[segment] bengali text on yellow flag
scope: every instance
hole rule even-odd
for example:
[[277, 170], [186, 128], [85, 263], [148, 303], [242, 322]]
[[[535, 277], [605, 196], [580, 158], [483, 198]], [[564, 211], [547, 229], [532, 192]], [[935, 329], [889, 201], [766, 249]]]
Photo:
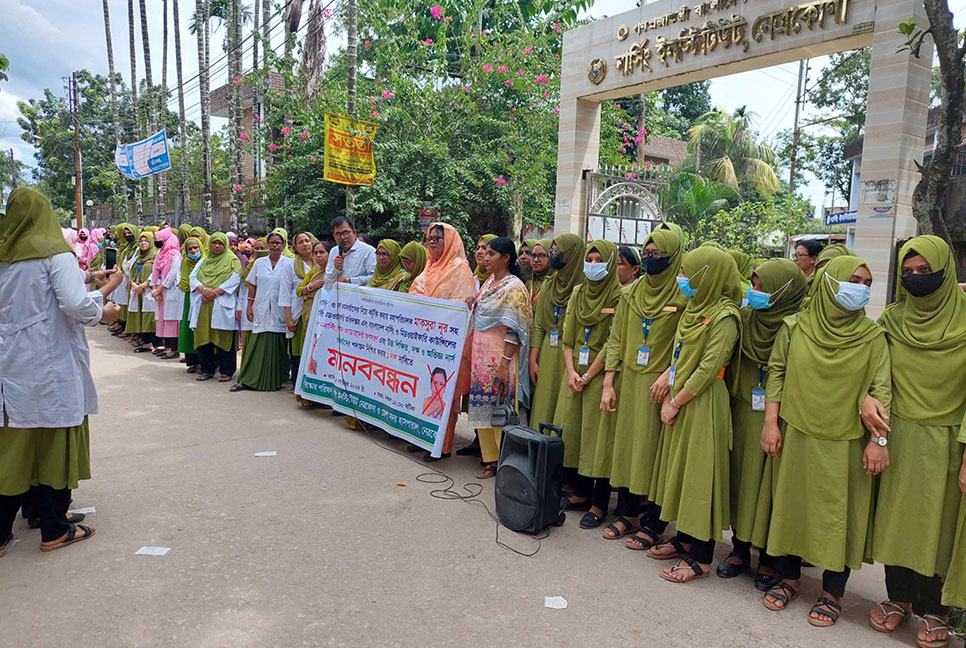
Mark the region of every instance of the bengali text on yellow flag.
[[349, 185], [373, 185], [376, 172], [372, 144], [379, 125], [375, 123], [353, 119], [325, 111], [324, 180]]

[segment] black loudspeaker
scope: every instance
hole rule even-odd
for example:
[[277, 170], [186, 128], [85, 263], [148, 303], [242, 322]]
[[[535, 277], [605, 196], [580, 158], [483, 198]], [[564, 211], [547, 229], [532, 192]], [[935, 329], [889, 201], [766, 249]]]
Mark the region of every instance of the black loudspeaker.
[[[553, 524], [563, 524], [562, 475], [564, 448], [561, 428], [544, 423], [540, 423], [540, 433], [526, 426], [508, 426], [503, 429], [500, 457], [495, 479], [495, 500], [496, 512], [501, 524], [513, 531], [536, 533]], [[548, 429], [557, 432], [556, 436], [541, 433]]]

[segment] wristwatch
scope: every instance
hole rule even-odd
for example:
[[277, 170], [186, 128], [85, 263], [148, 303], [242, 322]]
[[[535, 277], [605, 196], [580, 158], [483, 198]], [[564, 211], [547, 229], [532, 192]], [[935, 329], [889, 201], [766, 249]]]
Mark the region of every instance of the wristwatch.
[[888, 441], [887, 437], [881, 436], [877, 437], [872, 437], [872, 441], [881, 447], [885, 447], [888, 445]]
[[675, 397], [672, 396], [669, 401], [670, 404], [676, 408], [680, 409], [682, 407], [676, 402]]
[[580, 380], [585, 383], [589, 382], [588, 381], [588, 376], [587, 371], [580, 376]]

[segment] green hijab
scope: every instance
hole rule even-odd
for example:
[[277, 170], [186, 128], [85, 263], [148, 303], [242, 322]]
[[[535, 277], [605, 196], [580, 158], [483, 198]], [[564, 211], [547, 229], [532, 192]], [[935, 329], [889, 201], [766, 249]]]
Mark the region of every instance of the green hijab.
[[241, 274], [242, 270], [240, 262], [236, 255], [229, 250], [229, 243], [227, 235], [222, 232], [216, 232], [211, 235], [211, 243], [219, 241], [224, 245], [224, 251], [217, 255], [210, 251], [206, 257], [205, 261], [198, 270], [197, 276], [202, 285], [209, 288], [216, 288], [229, 279], [232, 273]]
[[838, 290], [838, 282], [846, 282], [859, 267], [868, 267], [863, 260], [852, 256], [841, 256], [829, 262], [822, 276], [817, 277], [814, 295], [809, 308], [797, 314], [798, 326], [791, 336], [780, 412], [783, 419], [809, 436], [830, 440], [848, 440], [861, 437], [865, 432], [858, 413], [871, 385], [878, 363], [873, 342], [885, 332], [867, 317], [864, 309], [849, 311], [840, 307], [834, 296]]
[[409, 292], [412, 283], [423, 271], [427, 265], [428, 257], [426, 248], [420, 243], [416, 241], [411, 241], [402, 247], [400, 254], [400, 258], [414, 262], [414, 267], [412, 271], [407, 273], [396, 289], [400, 292]]
[[678, 224], [666, 221], [663, 221], [658, 228], [660, 230], [667, 230], [672, 232], [678, 236], [681, 242], [682, 253], [687, 242], [685, 234], [682, 227]]
[[191, 227], [190, 234], [191, 236], [198, 239], [201, 244], [203, 254], [207, 255], [209, 252], [209, 240], [210, 238], [207, 232], [200, 226]]
[[391, 239], [384, 239], [378, 243], [376, 250], [382, 249], [389, 253], [390, 257], [390, 265], [386, 268], [380, 267], [377, 262], [374, 274], [367, 286], [389, 290], [395, 290], [400, 282], [405, 278], [406, 272], [401, 263], [400, 257], [401, 249], [398, 243]]
[[130, 280], [133, 282], [142, 283], [149, 280], [153, 271], [153, 262], [158, 251], [154, 244], [155, 242], [155, 232], [149, 231], [142, 231], [136, 240], [135, 245], [139, 244], [141, 238], [147, 238], [149, 245], [147, 251], [142, 251], [139, 247], [135, 247], [136, 258], [131, 270]]
[[[314, 261], [310, 261], [307, 265], [298, 253], [293, 254], [293, 265], [295, 274], [300, 280], [305, 278], [306, 274], [314, 265]], [[296, 235], [296, 240], [300, 235], [304, 234], [308, 236], [313, 247], [318, 240], [314, 234], [306, 231]]]
[[[548, 262], [543, 272], [538, 272], [533, 268], [528, 286], [531, 295], [531, 300], [535, 300], [539, 295], [544, 283], [553, 274], [553, 270]], [[533, 255], [535, 248], [539, 246], [549, 255], [553, 241], [554, 240], [549, 238], [535, 241], [533, 246], [531, 246], [531, 255]]]
[[750, 255], [736, 249], [727, 249], [726, 251], [735, 261], [740, 279], [743, 292], [747, 292], [748, 287], [752, 284], [750, 281], [753, 269], [753, 264]]
[[[889, 336], [893, 379], [893, 412], [923, 425], [950, 426], [962, 420], [966, 403], [966, 295], [958, 285], [956, 266], [948, 244], [939, 237], [929, 235], [915, 237], [904, 244], [898, 257], [902, 261], [910, 254], [923, 256], [934, 272], [946, 271], [942, 285], [934, 292], [923, 297], [912, 296], [901, 285], [897, 277], [897, 301], [886, 308], [878, 322]], [[896, 273], [901, 278], [901, 264]]]
[[[118, 262], [119, 267], [129, 258], [137, 253], [137, 244], [140, 234], [140, 229], [136, 226], [130, 223], [122, 223], [117, 226], [118, 234], [117, 238]], [[134, 242], [130, 244], [124, 236], [124, 229], [129, 230], [134, 236]]]
[[[481, 285], [490, 277], [490, 273], [486, 272], [482, 265], [478, 265], [474, 271], [474, 275], [480, 283]], [[488, 243], [498, 237], [494, 234], [485, 234], [479, 238], [476, 245], [478, 246], [482, 243]]]
[[[183, 256], [186, 248], [187, 239], [192, 236], [192, 226], [188, 223], [183, 223], [178, 227], [177, 236], [181, 245], [182, 256]], [[200, 246], [200, 240], [198, 242]]]
[[678, 234], [669, 228], [659, 229], [651, 232], [645, 241], [644, 246], [653, 243], [669, 261], [667, 268], [657, 275], [644, 274], [631, 285], [629, 298], [630, 310], [636, 318], [658, 319], [664, 316], [672, 316], [676, 311], [666, 311], [665, 307], [671, 305], [682, 311], [686, 306], [687, 301], [678, 287], [676, 278], [682, 265], [683, 243]]
[[816, 257], [815, 267], [816, 271], [826, 264], [833, 259], [842, 256], [856, 256], [852, 250], [845, 245], [840, 243], [835, 243], [824, 247]]
[[179, 282], [179, 289], [186, 293], [190, 292], [190, 275], [191, 273], [204, 256], [204, 251], [200, 250], [202, 255], [199, 259], [190, 259], [187, 254], [187, 247], [191, 244], [196, 244], [201, 248], [201, 240], [190, 236], [182, 243], [186, 253], [182, 257], [180, 281]]
[[[575, 304], [576, 310], [574, 314], [580, 326], [595, 326], [614, 316], [613, 307], [620, 298], [622, 288], [617, 270], [618, 260], [618, 249], [616, 244], [605, 240], [598, 240], [587, 245], [585, 249], [585, 256], [595, 251], [599, 253], [607, 267], [607, 274], [605, 278], [599, 281], [592, 281], [584, 277], [581, 289], [575, 295]], [[604, 313], [605, 308], [612, 312]]]
[[[537, 239], [524, 239], [518, 250], [518, 256], [523, 247], [525, 247], [532, 253], [533, 247], [537, 244]], [[533, 272], [532, 264], [531, 267], [525, 270], [521, 269], [521, 277], [525, 284], [529, 282], [532, 278]]]
[[709, 247], [717, 249], [724, 251], [726, 249], [722, 245], [714, 241], [705, 241], [698, 247]]
[[283, 247], [282, 256], [289, 258], [294, 258], [296, 255], [289, 249], [288, 244], [288, 234], [286, 229], [282, 227], [276, 227], [272, 233], [276, 233], [280, 234], [283, 238]]
[[25, 260], [47, 258], [54, 255], [69, 252], [73, 255], [73, 250], [66, 240], [48, 199], [40, 193], [25, 186], [17, 187], [10, 195], [7, 204], [6, 214], [0, 218], [0, 262], [13, 263]]
[[761, 290], [772, 295], [769, 308], [757, 310], [747, 306], [741, 309], [742, 333], [740, 346], [743, 354], [754, 362], [760, 365], [767, 365], [776, 336], [783, 323], [784, 318], [797, 312], [807, 290], [805, 274], [792, 260], [780, 258], [768, 259], [753, 270], [761, 283]]

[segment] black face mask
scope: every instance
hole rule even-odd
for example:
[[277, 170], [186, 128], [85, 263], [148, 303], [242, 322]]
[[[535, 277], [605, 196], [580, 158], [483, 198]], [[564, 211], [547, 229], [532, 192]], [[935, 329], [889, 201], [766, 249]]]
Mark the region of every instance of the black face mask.
[[155, 247], [159, 249], [163, 247], [164, 242], [162, 241], [155, 241], [154, 244]]
[[563, 254], [559, 251], [551, 251], [549, 255], [550, 263], [551, 268], [558, 270], [565, 268], [565, 259]]
[[242, 254], [246, 257], [251, 257], [253, 252], [245, 250], [247, 251], [243, 251]]
[[652, 276], [660, 274], [669, 267], [671, 261], [671, 257], [653, 258], [647, 257], [645, 256], [643, 260], [644, 269], [647, 274]]
[[135, 241], [135, 236], [132, 234], [126, 234], [124, 237], [127, 242], [132, 243]]
[[941, 271], [929, 274], [912, 274], [901, 277], [901, 286], [914, 297], [925, 297], [937, 291], [943, 285], [945, 274], [945, 268]]
[[88, 240], [86, 236], [81, 236], [80, 235], [79, 240], [84, 241]]

